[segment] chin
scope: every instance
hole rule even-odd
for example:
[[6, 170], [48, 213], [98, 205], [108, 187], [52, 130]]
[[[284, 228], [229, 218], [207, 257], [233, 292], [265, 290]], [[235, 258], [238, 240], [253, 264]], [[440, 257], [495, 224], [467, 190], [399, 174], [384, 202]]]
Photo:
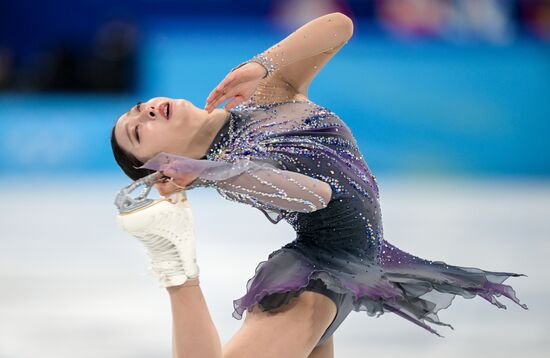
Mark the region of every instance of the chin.
[[181, 106], [189, 106], [197, 108], [196, 107], [192, 102], [191, 102], [185, 99], [180, 99], [176, 100], [181, 103], [178, 104]]

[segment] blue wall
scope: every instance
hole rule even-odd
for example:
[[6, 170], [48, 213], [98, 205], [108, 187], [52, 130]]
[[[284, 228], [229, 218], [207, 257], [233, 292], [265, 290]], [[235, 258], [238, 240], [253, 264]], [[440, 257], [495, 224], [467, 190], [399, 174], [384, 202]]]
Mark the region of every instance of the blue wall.
[[[456, 46], [435, 43], [406, 45], [380, 40], [357, 33], [312, 82], [309, 95], [313, 101], [334, 111], [351, 127], [371, 168], [376, 173], [435, 173], [550, 175], [550, 65], [548, 48], [525, 41], [502, 47], [476, 45]], [[0, 174], [115, 173], [122, 176], [110, 154], [109, 134], [114, 121], [138, 100], [161, 96], [186, 98], [201, 108], [208, 94], [232, 67], [277, 42], [288, 34], [274, 32], [258, 21], [246, 18], [214, 21], [195, 17], [191, 19], [149, 21], [144, 27], [139, 59], [139, 92], [127, 96], [62, 94], [42, 95], [5, 94], [0, 96]]]

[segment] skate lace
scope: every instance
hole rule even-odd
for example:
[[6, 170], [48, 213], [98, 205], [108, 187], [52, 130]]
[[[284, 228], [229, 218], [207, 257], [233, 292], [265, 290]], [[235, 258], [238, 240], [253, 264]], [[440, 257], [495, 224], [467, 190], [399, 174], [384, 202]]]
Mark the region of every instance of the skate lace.
[[159, 274], [169, 275], [181, 273], [183, 269], [180, 256], [176, 246], [166, 238], [162, 236], [154, 234], [147, 234], [142, 240], [148, 250], [148, 256], [150, 257], [153, 271]]
[[166, 213], [163, 215], [158, 215], [156, 219], [152, 225], [148, 227], [147, 231], [139, 235], [142, 242], [147, 249], [147, 254], [151, 261], [151, 267], [152, 271], [164, 277], [172, 275], [180, 275], [184, 273], [184, 269], [181, 255], [175, 243], [176, 241], [180, 241], [182, 238], [178, 237], [177, 231], [175, 225], [179, 226], [192, 225], [181, 215], [176, 215], [173, 213]]

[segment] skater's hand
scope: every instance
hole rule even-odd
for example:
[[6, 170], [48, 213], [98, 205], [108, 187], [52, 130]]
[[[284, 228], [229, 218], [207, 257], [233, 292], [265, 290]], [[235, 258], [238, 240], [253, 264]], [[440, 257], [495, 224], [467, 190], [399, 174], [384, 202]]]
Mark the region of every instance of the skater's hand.
[[223, 108], [227, 110], [250, 98], [255, 91], [260, 81], [266, 73], [266, 69], [261, 64], [254, 62], [250, 62], [227, 74], [225, 78], [220, 83], [208, 96], [204, 108], [209, 114], [220, 104], [227, 99], [232, 98]]
[[180, 191], [185, 189], [185, 187], [195, 180], [199, 174], [193, 173], [177, 173], [169, 171], [166, 171], [162, 173], [169, 178], [164, 181], [155, 183], [155, 186], [159, 192], [159, 194], [165, 197], [175, 192]]

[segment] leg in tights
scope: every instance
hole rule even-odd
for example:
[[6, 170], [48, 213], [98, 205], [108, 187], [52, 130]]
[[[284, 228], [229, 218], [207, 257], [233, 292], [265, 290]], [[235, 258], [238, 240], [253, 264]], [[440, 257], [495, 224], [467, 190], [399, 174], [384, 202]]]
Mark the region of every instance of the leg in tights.
[[199, 358], [210, 357], [215, 358], [222, 357], [222, 350], [219, 335], [210, 315], [207, 305], [200, 286], [197, 285], [199, 279], [191, 279], [182, 285], [167, 288], [170, 298], [173, 321], [173, 349], [175, 358]]

